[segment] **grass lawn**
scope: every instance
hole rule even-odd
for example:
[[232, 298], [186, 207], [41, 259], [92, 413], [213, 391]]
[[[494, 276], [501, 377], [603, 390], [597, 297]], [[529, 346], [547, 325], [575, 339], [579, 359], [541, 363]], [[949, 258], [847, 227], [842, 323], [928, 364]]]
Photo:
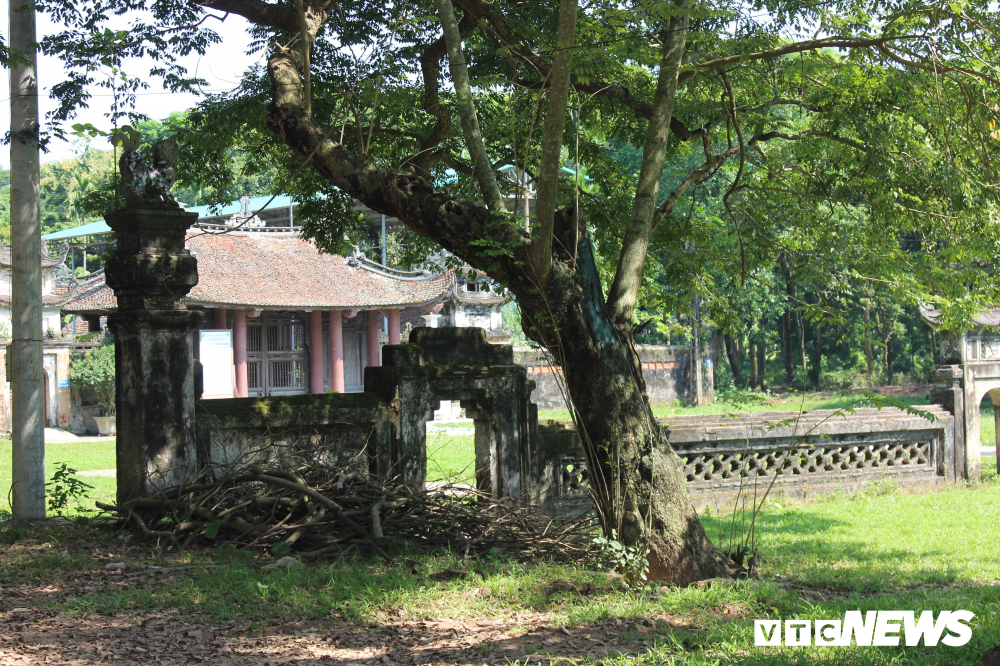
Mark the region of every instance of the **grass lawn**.
[[992, 448], [996, 447], [994, 409], [992, 402], [988, 400], [980, 406], [980, 436], [981, 446]]
[[[115, 467], [115, 440], [105, 440], [103, 441], [88, 441], [76, 443], [45, 443], [45, 456], [46, 478], [50, 479], [60, 463], [66, 462], [70, 468], [80, 471], [104, 469], [111, 469]], [[10, 439], [0, 439], [0, 514], [10, 513], [9, 494], [12, 477], [11, 468], [12, 452]], [[113, 501], [116, 489], [116, 480], [112, 477], [96, 477], [84, 476], [79, 479], [92, 486], [93, 490], [89, 491], [89, 506], [93, 507], [93, 501]]]
[[445, 481], [464, 484], [475, 484], [475, 457], [474, 438], [473, 434], [454, 435], [446, 433], [430, 433], [427, 438], [427, 481]]

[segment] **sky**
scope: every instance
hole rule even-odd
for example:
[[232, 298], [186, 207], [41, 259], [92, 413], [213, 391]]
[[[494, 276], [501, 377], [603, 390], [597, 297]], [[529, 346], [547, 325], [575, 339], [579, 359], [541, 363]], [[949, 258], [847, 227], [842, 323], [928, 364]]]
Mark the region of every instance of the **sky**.
[[[247, 21], [231, 14], [223, 23], [214, 22], [213, 28], [222, 38], [222, 42], [210, 48], [204, 56], [195, 56], [182, 61], [187, 68], [209, 82], [206, 92], [220, 92], [234, 88], [241, 74], [258, 60], [259, 56], [249, 56], [244, 53], [248, 39], [245, 32]], [[163, 119], [172, 112], [188, 109], [198, 102], [198, 96], [191, 94], [175, 94], [164, 91], [159, 81], [152, 79], [149, 90], [138, 93], [136, 110], [156, 119]], [[40, 115], [44, 124], [45, 113], [54, 109], [57, 104], [48, 97], [49, 88], [65, 79], [64, 67], [56, 58], [39, 56], [38, 66]], [[90, 123], [99, 128], [107, 130], [111, 126], [105, 115], [111, 103], [110, 91], [94, 87], [89, 108], [80, 110], [77, 118], [67, 123], [66, 130], [74, 123]], [[42, 162], [71, 158], [81, 148], [76, 137], [69, 137], [69, 141], [51, 141], [48, 152], [42, 155]], [[47, 16], [38, 14], [38, 38], [60, 31], [60, 27], [49, 21]], [[0, 106], [0, 127], [5, 131], [10, 127], [9, 92]], [[147, 75], [153, 61], [130, 60], [128, 71]], [[9, 146], [1, 146], [0, 151], [0, 166], [6, 170], [10, 164]], [[104, 149], [108, 147], [105, 140], [98, 138], [92, 144], [94, 148]], [[3, 21], [0, 31], [6, 43], [8, 35], [8, 23]], [[6, 91], [10, 89], [8, 71]]]

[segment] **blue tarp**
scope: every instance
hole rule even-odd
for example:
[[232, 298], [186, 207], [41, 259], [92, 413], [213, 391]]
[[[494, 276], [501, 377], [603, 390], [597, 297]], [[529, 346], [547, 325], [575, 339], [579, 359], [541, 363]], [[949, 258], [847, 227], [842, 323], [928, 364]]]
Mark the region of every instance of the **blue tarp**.
[[88, 236], [108, 234], [112, 231], [105, 221], [101, 220], [72, 228], [50, 233], [42, 236], [42, 240], [61, 240]]
[[[190, 207], [185, 210], [192, 212], [197, 212], [202, 219], [212, 217], [229, 216], [242, 211], [241, 201], [237, 200], [217, 207], [211, 205]], [[261, 209], [267, 210], [279, 208], [286, 208], [293, 204], [291, 197], [283, 194], [274, 197], [274, 200], [267, 204], [273, 195], [254, 197], [249, 199], [249, 212], [256, 212]]]

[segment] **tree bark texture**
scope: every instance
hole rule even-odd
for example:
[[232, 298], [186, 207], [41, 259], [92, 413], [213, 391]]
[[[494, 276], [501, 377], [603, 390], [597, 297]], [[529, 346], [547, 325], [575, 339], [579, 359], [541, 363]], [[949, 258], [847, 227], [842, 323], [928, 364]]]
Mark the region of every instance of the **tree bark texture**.
[[782, 356], [784, 368], [786, 384], [790, 386], [794, 381], [795, 364], [792, 349], [791, 324], [791, 312], [787, 309], [782, 312], [781, 319], [781, 328]]
[[893, 337], [895, 336], [889, 335], [884, 344], [884, 362], [886, 370], [886, 375], [888, 384], [893, 385], [894, 375], [892, 366], [893, 362]]
[[482, 133], [473, 101], [470, 81], [462, 47], [462, 38], [451, 0], [437, 0], [438, 9], [449, 59], [449, 66], [456, 89], [457, 105], [466, 144], [473, 161], [473, 176], [483, 193], [488, 208], [496, 213], [505, 211], [504, 202], [493, 169], [486, 152]]
[[[319, 175], [376, 211], [397, 217], [416, 233], [436, 241], [474, 267], [508, 285], [518, 300], [527, 334], [545, 346], [560, 361], [585, 445], [593, 492], [601, 498], [602, 520], [607, 530], [616, 529], [623, 543], [648, 549], [651, 578], [683, 584], [728, 573], [730, 562], [710, 542], [689, 499], [680, 459], [667, 444], [649, 406], [638, 360], [630, 340], [617, 329], [606, 307], [590, 241], [572, 208], [556, 212], [552, 264], [548, 279], [540, 284], [524, 271], [531, 239], [521, 225], [474, 203], [437, 191], [421, 178], [364, 163], [334, 139], [328, 129], [303, 113], [301, 81], [292, 52], [278, 46], [268, 60], [273, 96], [267, 124], [301, 157], [312, 156], [312, 164]], [[484, 237], [506, 250], [500, 257], [480, 244]]]
[[805, 329], [803, 324], [801, 312], [797, 309], [795, 313], [799, 344], [799, 350], [801, 358], [801, 367], [804, 372], [808, 370]]
[[865, 356], [867, 373], [870, 382], [874, 377], [875, 371], [873, 353], [871, 341], [870, 307], [865, 306], [863, 311], [864, 321]]
[[792, 333], [792, 312], [794, 305], [794, 288], [786, 258], [782, 256], [782, 266], [784, 270], [786, 299], [781, 317], [782, 347], [782, 355], [784, 364], [786, 384], [790, 387], [795, 381], [795, 360], [793, 352]]
[[759, 356], [757, 352], [757, 343], [752, 340], [748, 344], [748, 351], [750, 359], [750, 371], [749, 388], [756, 389], [760, 386], [759, 360]]
[[723, 339], [721, 333], [716, 329], [712, 331], [711, 345], [712, 351], [712, 383], [713, 387], [719, 387], [719, 378], [718, 371], [719, 365], [722, 361], [724, 353], [723, 348]]
[[736, 343], [731, 335], [727, 333], [723, 337], [726, 353], [734, 379], [735, 386], [740, 387], [744, 386], [742, 367], [742, 363], [740, 359]]

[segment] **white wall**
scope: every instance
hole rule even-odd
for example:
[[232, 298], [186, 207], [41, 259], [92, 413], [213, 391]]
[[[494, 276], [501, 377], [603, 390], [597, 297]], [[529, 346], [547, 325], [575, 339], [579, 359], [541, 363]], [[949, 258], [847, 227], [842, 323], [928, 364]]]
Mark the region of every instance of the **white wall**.
[[[58, 307], [43, 308], [42, 329], [43, 336], [51, 329], [56, 337], [60, 337], [62, 329], [60, 313]], [[12, 333], [12, 318], [10, 306], [4, 304], [0, 306], [0, 321], [7, 334]]]

